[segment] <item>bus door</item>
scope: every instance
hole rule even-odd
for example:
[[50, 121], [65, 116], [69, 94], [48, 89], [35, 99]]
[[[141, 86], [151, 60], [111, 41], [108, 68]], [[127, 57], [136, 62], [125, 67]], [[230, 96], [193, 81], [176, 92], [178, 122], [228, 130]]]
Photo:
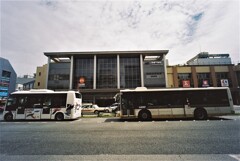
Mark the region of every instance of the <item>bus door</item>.
[[43, 98], [43, 105], [41, 111], [41, 119], [51, 119], [51, 109], [52, 99], [50, 96], [48, 97]]
[[26, 106], [27, 98], [26, 96], [22, 96], [18, 98], [16, 112], [15, 119], [25, 119], [25, 110]]
[[25, 109], [26, 119], [32, 120], [41, 119], [41, 111], [42, 107], [41, 100], [41, 96], [39, 95], [35, 95], [36, 94], [32, 95], [28, 95], [26, 107], [28, 108]]
[[186, 95], [182, 92], [183, 93], [174, 93], [172, 96], [172, 102], [171, 100], [172, 104], [171, 107], [173, 116], [177, 118], [180, 117], [184, 117], [191, 114], [191, 111], [188, 100], [185, 96]]
[[134, 104], [133, 106], [133, 101], [131, 97], [124, 97], [122, 98], [121, 107], [122, 115], [125, 116], [129, 116], [127, 117], [132, 116], [134, 115], [134, 106], [133, 108]]
[[25, 107], [23, 106], [18, 106], [16, 110], [16, 114], [15, 119], [25, 119]]

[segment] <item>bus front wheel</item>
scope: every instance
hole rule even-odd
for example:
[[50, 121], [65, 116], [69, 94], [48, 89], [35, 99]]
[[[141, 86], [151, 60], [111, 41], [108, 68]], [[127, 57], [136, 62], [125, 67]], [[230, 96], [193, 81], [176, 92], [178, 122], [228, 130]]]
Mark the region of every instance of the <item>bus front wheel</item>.
[[11, 113], [7, 113], [4, 118], [6, 122], [7, 121], [12, 121], [13, 119], [13, 115]]
[[151, 118], [151, 114], [150, 111], [146, 110], [143, 110], [139, 112], [138, 117], [141, 121], [147, 121], [151, 120], [152, 116]]
[[197, 108], [194, 112], [194, 118], [198, 120], [206, 120], [208, 116], [206, 110], [202, 108]]
[[61, 113], [57, 113], [55, 116], [55, 120], [60, 121], [64, 120], [64, 115]]

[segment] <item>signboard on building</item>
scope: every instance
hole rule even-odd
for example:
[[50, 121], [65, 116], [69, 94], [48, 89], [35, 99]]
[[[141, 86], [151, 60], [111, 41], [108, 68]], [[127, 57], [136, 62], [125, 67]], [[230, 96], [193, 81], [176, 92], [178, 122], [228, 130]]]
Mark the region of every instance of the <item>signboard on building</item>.
[[146, 73], [146, 77], [147, 79], [156, 78], [162, 78], [162, 73], [154, 72], [156, 73], [153, 72], [151, 73]]
[[85, 77], [82, 77], [82, 75], [79, 79], [78, 85], [79, 83], [78, 87], [79, 85], [79, 89], [81, 87], [85, 87], [85, 81], [86, 81]]
[[202, 88], [203, 87], [209, 87], [209, 85], [208, 80], [203, 80]]
[[224, 87], [229, 87], [229, 84], [228, 79], [221, 79], [221, 86]]
[[183, 80], [182, 83], [184, 88], [190, 88], [190, 80]]

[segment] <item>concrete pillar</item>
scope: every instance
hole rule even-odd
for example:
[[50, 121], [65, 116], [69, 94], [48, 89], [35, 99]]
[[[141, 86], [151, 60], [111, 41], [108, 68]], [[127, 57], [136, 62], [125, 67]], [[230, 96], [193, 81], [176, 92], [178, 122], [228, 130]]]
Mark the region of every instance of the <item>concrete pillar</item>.
[[168, 80], [167, 71], [167, 67], [166, 56], [167, 55], [163, 54], [164, 67], [165, 81], [165, 86], [167, 89], [168, 85]]
[[197, 88], [198, 86], [198, 80], [196, 71], [196, 67], [191, 67], [191, 71], [194, 84], [194, 88]]
[[173, 83], [175, 88], [178, 88], [179, 87], [178, 78], [177, 67], [175, 66], [171, 69], [173, 69]]
[[213, 87], [217, 87], [217, 82], [215, 70], [214, 66], [210, 66], [210, 70], [211, 78], [213, 83]]
[[120, 57], [121, 56], [117, 55], [117, 88], [120, 89]]
[[143, 62], [143, 56], [144, 55], [140, 54], [140, 68], [141, 82], [141, 87], [144, 87], [144, 75]]
[[48, 60], [46, 74], [46, 81], [45, 79], [46, 83], [44, 84], [46, 84], [45, 88], [47, 89], [48, 87], [48, 83], [49, 73], [49, 69], [51, 61], [50, 55], [49, 57], [48, 55]]
[[71, 56], [71, 60], [70, 69], [70, 75], [69, 82], [70, 80], [69, 85], [69, 89], [73, 89], [73, 68], [74, 60], [74, 56]]
[[96, 85], [97, 73], [97, 57], [98, 56], [94, 55], [94, 67], [93, 71], [94, 69], [93, 76], [93, 89], [96, 89]]

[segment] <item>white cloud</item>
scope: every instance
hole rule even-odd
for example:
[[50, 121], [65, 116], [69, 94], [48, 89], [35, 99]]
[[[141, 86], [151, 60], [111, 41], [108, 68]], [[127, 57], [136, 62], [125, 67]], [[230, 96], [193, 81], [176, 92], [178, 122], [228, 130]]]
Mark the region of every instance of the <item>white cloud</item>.
[[79, 1], [75, 0], [67, 1], [59, 1], [43, 0], [41, 1], [1, 1], [1, 53], [2, 57], [9, 59], [19, 75], [35, 73], [36, 66], [44, 65], [47, 61], [42, 52], [59, 51], [85, 51], [108, 50], [149, 50], [153, 49], [162, 50], [169, 50], [168, 57], [170, 64], [182, 64], [197, 54], [201, 51], [207, 51], [210, 53], [229, 53], [236, 64], [239, 60], [239, 3], [237, 0], [223, 1], [194, 0], [194, 1], [185, 0], [177, 1], [172, 0], [152, 1], [93, 1]]

